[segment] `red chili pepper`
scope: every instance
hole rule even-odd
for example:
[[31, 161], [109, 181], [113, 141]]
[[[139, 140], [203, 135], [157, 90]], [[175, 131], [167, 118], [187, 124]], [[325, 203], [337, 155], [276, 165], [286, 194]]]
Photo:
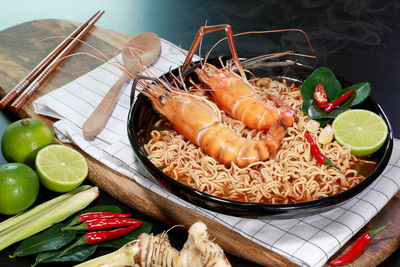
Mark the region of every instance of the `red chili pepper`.
[[[122, 218], [132, 216], [129, 214], [120, 213], [106, 212], [88, 212], [90, 213], [85, 213], [78, 216], [73, 219], [66, 227], [90, 220], [97, 219], [116, 218]], [[63, 229], [64, 230], [65, 226]]]
[[337, 106], [343, 102], [353, 93], [354, 89], [351, 89], [341, 96], [335, 100], [327, 104], [324, 109], [326, 113], [328, 113], [332, 110]]
[[311, 151], [314, 156], [319, 163], [322, 164], [334, 167], [340, 170], [340, 168], [335, 165], [332, 161], [321, 152], [318, 146], [315, 141], [315, 140], [307, 130], [305, 133], [305, 136], [311, 147]]
[[367, 232], [357, 239], [349, 250], [343, 255], [336, 259], [329, 262], [329, 264], [335, 266], [339, 266], [347, 263], [354, 259], [357, 256], [362, 252], [368, 243], [370, 243], [373, 238], [382, 230], [388, 226], [384, 225], [374, 230], [370, 231]]
[[115, 229], [114, 230], [102, 231], [90, 232], [86, 234], [79, 239], [74, 243], [62, 252], [59, 256], [60, 257], [75, 247], [85, 245], [90, 245], [99, 243], [115, 239], [123, 236], [138, 228], [138, 225], [132, 225], [132, 226]]
[[65, 230], [97, 230], [113, 228], [132, 225], [137, 225], [138, 228], [142, 223], [143, 222], [130, 218], [111, 218], [109, 219], [99, 219], [89, 220], [79, 225], [75, 226], [67, 226], [62, 229]]
[[328, 106], [328, 98], [323, 85], [321, 84], [317, 84], [317, 85], [314, 92], [314, 98], [319, 108], [324, 108], [327, 104]]

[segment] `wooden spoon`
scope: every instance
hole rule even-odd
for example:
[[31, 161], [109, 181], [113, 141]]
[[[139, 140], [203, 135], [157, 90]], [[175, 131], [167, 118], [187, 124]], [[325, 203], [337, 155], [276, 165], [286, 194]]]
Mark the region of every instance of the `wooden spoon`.
[[[139, 66], [142, 65], [147, 66], [154, 62], [159, 56], [161, 49], [161, 44], [159, 38], [156, 34], [150, 32], [146, 32], [136, 36], [125, 45], [122, 51], [122, 59], [125, 66], [132, 74], [139, 72]], [[101, 132], [109, 118], [114, 107], [122, 87], [129, 78], [127, 75], [123, 74], [122, 75], [104, 97], [103, 99], [83, 125], [83, 135], [87, 138], [92, 138]]]

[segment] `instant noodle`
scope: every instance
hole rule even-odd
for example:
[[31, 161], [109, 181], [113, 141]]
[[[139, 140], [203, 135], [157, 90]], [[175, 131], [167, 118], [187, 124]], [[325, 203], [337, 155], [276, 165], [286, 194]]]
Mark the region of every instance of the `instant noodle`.
[[[365, 178], [356, 171], [350, 168], [358, 159], [350, 153], [350, 149], [339, 145], [334, 141], [327, 144], [319, 144], [319, 149], [337, 165], [341, 170], [321, 164], [312, 156], [311, 148], [304, 135], [306, 130], [307, 116], [301, 110], [302, 98], [297, 84], [265, 78], [253, 78], [250, 82], [254, 85], [260, 98], [264, 99], [271, 95], [279, 97], [286, 103], [291, 106], [296, 113], [298, 120], [288, 129], [279, 149], [269, 160], [256, 162], [241, 168], [234, 164], [227, 166], [204, 153], [202, 149], [193, 144], [168, 126], [168, 122], [160, 121], [164, 129], [151, 131], [151, 140], [145, 145], [145, 149], [151, 162], [172, 178], [203, 192], [220, 197], [238, 201], [274, 204], [280, 204], [295, 203], [314, 200], [334, 195], [346, 190], [358, 184]], [[253, 140], [259, 140], [266, 137], [266, 133], [258, 130], [250, 130], [241, 122], [231, 118], [221, 111], [222, 122], [244, 137]], [[194, 93], [200, 97], [209, 98], [203, 90], [199, 90]], [[319, 128], [313, 135], [317, 141], [321, 129]], [[274, 105], [270, 100], [267, 104]]]

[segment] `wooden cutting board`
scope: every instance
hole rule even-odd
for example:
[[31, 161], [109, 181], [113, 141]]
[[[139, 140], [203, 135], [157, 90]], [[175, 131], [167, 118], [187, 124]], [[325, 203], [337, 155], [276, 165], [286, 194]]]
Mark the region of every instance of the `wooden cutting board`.
[[[250, 241], [233, 231], [203, 216], [170, 201], [141, 186], [131, 179], [121, 175], [92, 158], [86, 154], [90, 169], [89, 179], [95, 184], [114, 197], [145, 214], [171, 225], [181, 224], [187, 228], [200, 219], [208, 225], [210, 233], [225, 251], [262, 265], [269, 266], [293, 266], [294, 264], [283, 257]], [[57, 20], [39, 20], [18, 25], [0, 32], [0, 97], [4, 96], [67, 36], [81, 23]], [[398, 193], [390, 202], [360, 233], [384, 224], [391, 223], [388, 229], [378, 236], [374, 245], [369, 247], [351, 266], [376, 266], [389, 256], [399, 246], [400, 226], [400, 215], [395, 213], [400, 210], [400, 194]], [[77, 55], [66, 60], [59, 65], [57, 70], [51, 77], [22, 108], [17, 115], [21, 118], [26, 117], [32, 117], [42, 120], [51, 126], [53, 122], [50, 118], [37, 115], [33, 110], [32, 101], [37, 98], [75, 79], [102, 64], [102, 62], [86, 55]], [[84, 41], [101, 51], [108, 57], [113, 57], [117, 52], [132, 36], [102, 28], [95, 27]], [[85, 45], [78, 45], [73, 52], [96, 54], [92, 49]], [[342, 253], [359, 235], [357, 235], [337, 253]]]

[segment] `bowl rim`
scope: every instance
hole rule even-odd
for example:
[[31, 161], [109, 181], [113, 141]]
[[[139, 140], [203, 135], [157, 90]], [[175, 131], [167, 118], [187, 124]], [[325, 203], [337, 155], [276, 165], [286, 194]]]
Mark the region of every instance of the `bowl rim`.
[[[228, 205], [233, 208], [246, 209], [252, 214], [256, 213], [261, 214], [264, 212], [282, 212], [306, 208], [311, 209], [334, 205], [347, 200], [358, 194], [365, 189], [379, 177], [388, 164], [393, 148], [393, 132], [392, 127], [382, 107], [378, 104], [369, 96], [368, 97], [373, 107], [384, 120], [388, 127], [388, 137], [383, 147], [384, 152], [377, 166], [372, 173], [357, 185], [342, 192], [334, 195], [310, 201], [285, 204], [273, 204], [249, 202], [244, 202], [226, 199], [202, 192], [196, 189], [179, 182], [164, 173], [151, 162], [140, 148], [134, 137], [133, 130], [133, 115], [142, 98], [146, 98], [143, 94], [139, 94], [137, 99], [131, 106], [128, 115], [128, 122], [127, 127], [129, 140], [134, 151], [139, 160], [145, 169], [150, 172], [147, 167], [151, 168], [162, 180], [166, 180], [174, 186], [184, 191], [190, 195], [218, 205]], [[221, 210], [213, 208], [212, 206], [203, 204], [203, 202], [197, 203], [194, 204], [210, 210], [221, 212]], [[316, 70], [313, 67], [295, 62], [296, 67], [304, 68], [310, 70]], [[166, 187], [159, 180], [153, 177], [151, 178], [164, 188]], [[176, 196], [183, 200], [193, 203], [193, 202], [173, 193]], [[339, 80], [346, 83], [347, 81], [338, 77]], [[171, 191], [166, 188], [167, 191]]]

